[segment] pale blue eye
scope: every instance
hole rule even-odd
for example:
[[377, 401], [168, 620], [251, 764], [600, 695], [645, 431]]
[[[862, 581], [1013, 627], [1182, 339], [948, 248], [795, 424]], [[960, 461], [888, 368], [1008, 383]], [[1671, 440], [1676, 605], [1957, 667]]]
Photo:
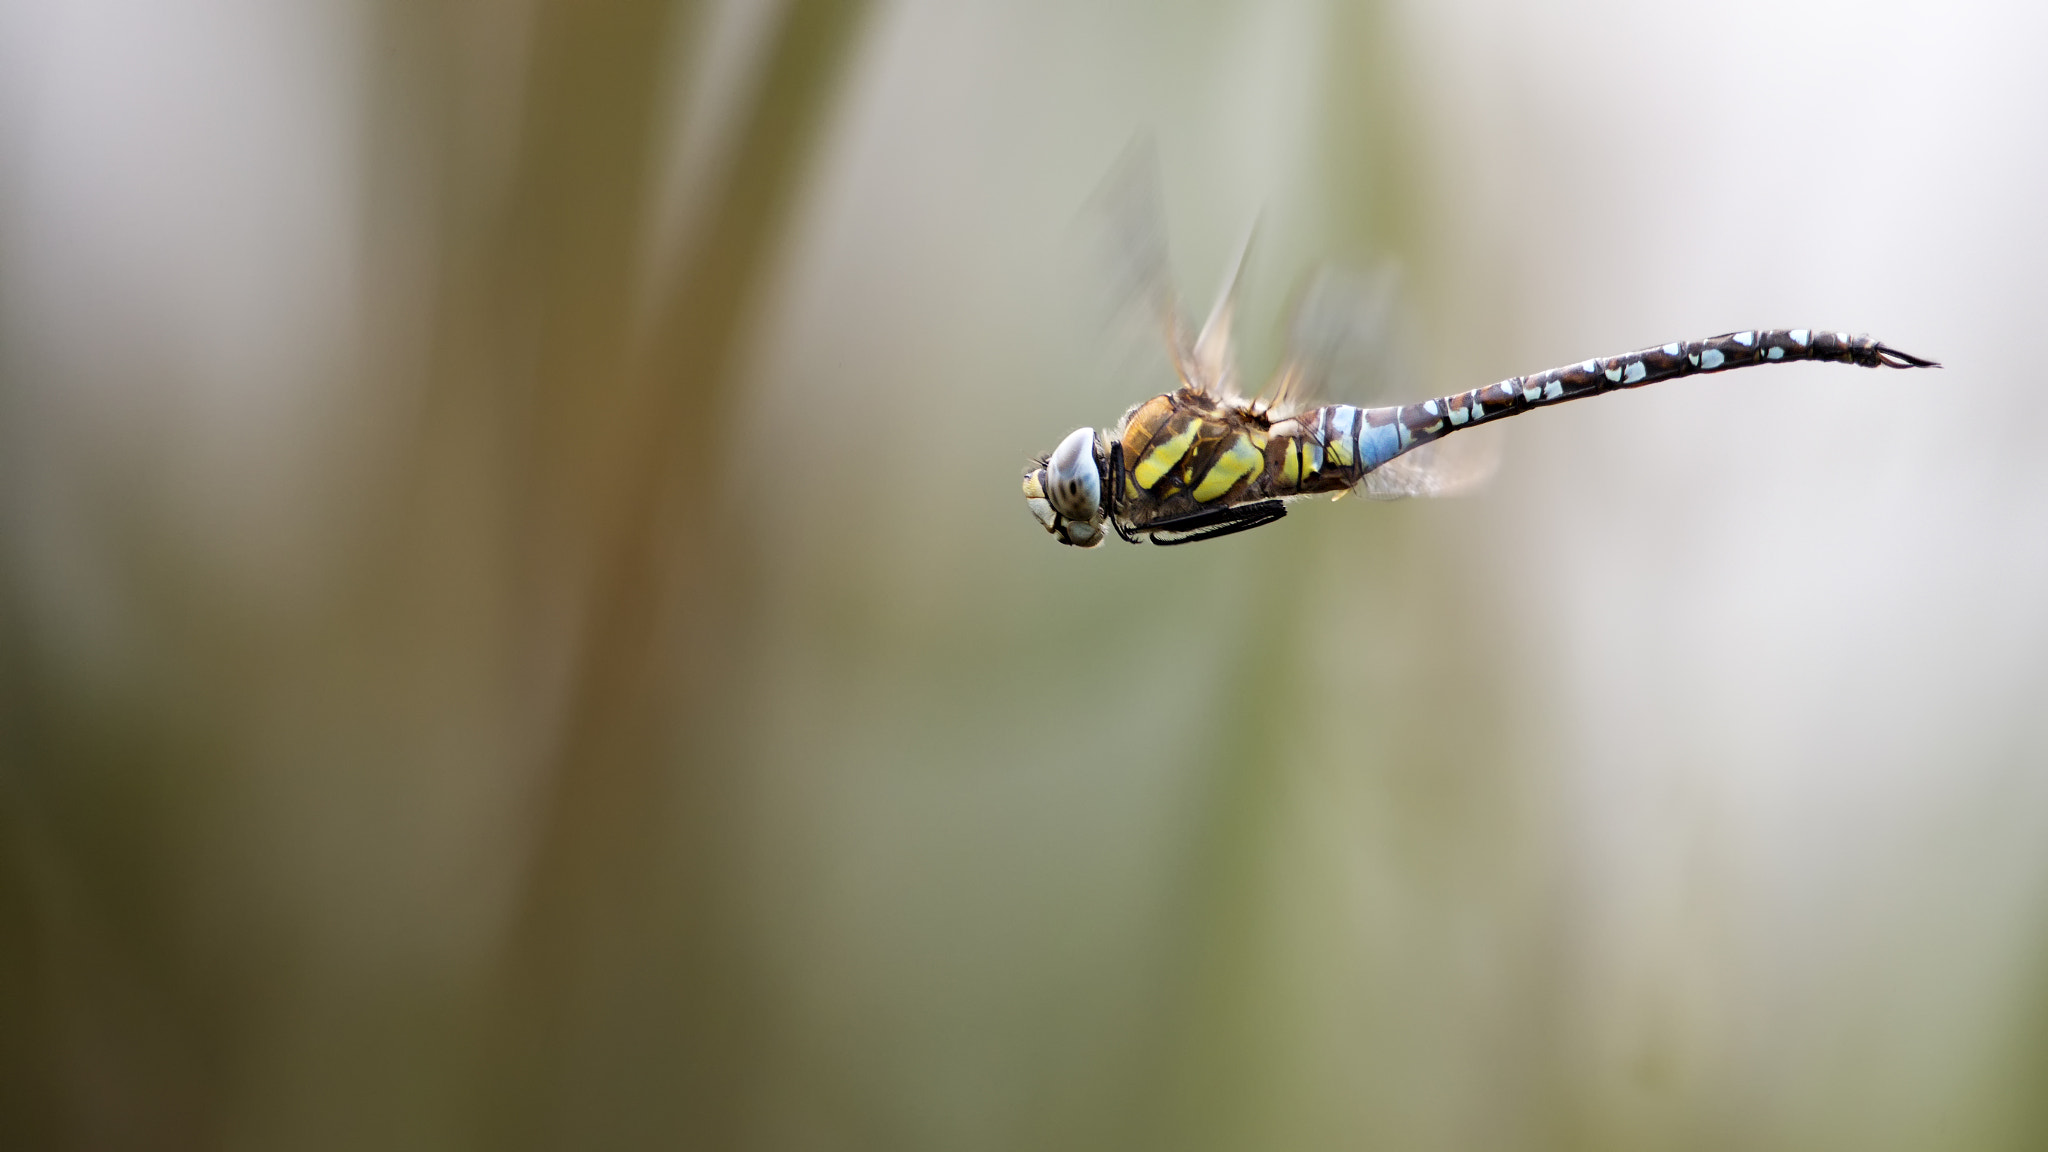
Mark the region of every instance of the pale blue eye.
[[1094, 453], [1094, 430], [1081, 427], [1064, 439], [1048, 461], [1045, 496], [1061, 514], [1073, 520], [1093, 520], [1097, 514], [1101, 496], [1100, 476]]

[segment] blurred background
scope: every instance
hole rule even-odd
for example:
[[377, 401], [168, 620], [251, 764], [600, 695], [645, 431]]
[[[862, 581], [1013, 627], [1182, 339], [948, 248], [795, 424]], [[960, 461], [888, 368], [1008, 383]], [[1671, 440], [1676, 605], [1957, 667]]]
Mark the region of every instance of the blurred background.
[[[2048, 10], [2014, 3], [1073, 2], [0, 0], [0, 1128], [15, 1148], [1454, 1149], [2022, 1149], [2048, 1144], [2048, 401], [2038, 330], [2048, 302]], [[1104, 357], [1072, 252], [1077, 214], [1132, 139], [1157, 149], [1178, 278], [1199, 308], [1254, 216], [1264, 228], [1244, 322], [1248, 374], [1273, 366], [1290, 288], [1321, 261], [1403, 269], [1417, 400], [1588, 357], [1752, 326], [1846, 327], [1947, 363], [1937, 374], [1801, 365], [1660, 386], [1515, 420], [1494, 485], [1459, 501], [1315, 506], [1264, 530], [1193, 549], [1058, 548], [1017, 491], [1025, 458], [1167, 386], [1165, 363]]]

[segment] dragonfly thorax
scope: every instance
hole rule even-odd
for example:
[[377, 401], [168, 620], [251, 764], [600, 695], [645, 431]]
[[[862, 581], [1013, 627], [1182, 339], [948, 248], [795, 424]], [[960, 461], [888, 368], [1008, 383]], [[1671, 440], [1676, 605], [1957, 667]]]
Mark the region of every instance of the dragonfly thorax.
[[1022, 487], [1029, 507], [1048, 532], [1063, 543], [1081, 547], [1094, 547], [1104, 540], [1102, 499], [1103, 467], [1095, 430], [1083, 427], [1066, 437], [1041, 467], [1025, 475]]

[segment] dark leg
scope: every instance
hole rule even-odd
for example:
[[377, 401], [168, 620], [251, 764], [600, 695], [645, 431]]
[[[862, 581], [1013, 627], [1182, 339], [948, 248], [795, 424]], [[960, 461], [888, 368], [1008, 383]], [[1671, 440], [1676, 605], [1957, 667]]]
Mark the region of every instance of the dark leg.
[[[1146, 530], [1155, 544], [1162, 546], [1176, 545], [1219, 538], [1268, 524], [1286, 516], [1285, 503], [1276, 499], [1250, 504], [1201, 512], [1149, 525]], [[1161, 533], [1174, 535], [1173, 539], [1160, 539]]]
[[1104, 479], [1104, 505], [1106, 517], [1121, 539], [1128, 543], [1137, 544], [1141, 541], [1125, 529], [1119, 515], [1119, 504], [1123, 484], [1122, 449], [1120, 441], [1113, 441], [1110, 455], [1108, 475]]

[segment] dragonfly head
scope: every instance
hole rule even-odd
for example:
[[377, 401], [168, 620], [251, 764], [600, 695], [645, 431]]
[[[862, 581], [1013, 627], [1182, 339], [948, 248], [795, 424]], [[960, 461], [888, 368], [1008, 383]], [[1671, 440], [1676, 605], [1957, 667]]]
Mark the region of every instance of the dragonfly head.
[[1102, 471], [1094, 429], [1080, 428], [1065, 438], [1042, 466], [1026, 474], [1022, 487], [1029, 506], [1046, 530], [1062, 543], [1082, 547], [1096, 547], [1104, 538], [1102, 498]]

